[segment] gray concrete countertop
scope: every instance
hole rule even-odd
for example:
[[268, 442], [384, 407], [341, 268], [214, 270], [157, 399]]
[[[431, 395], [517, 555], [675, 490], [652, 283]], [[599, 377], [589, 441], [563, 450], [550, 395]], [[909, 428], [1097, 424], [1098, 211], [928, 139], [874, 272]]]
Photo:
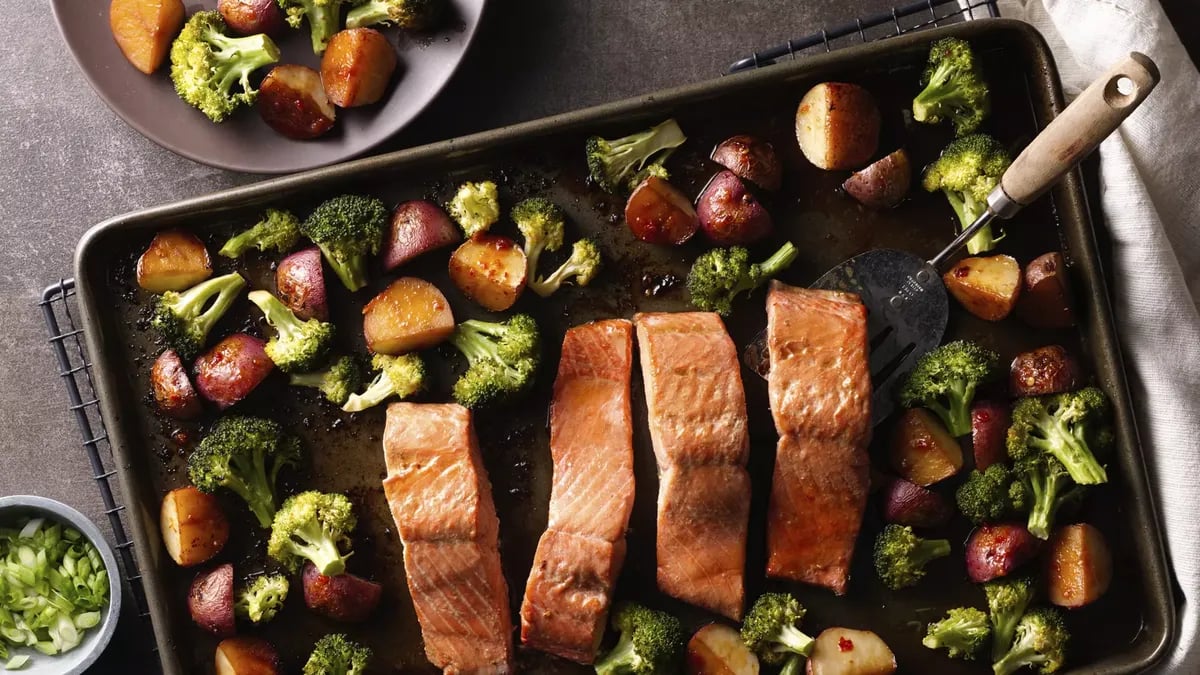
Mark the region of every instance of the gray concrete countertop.
[[[33, 493], [71, 503], [107, 530], [100, 500], [79, 445], [80, 437], [65, 408], [65, 393], [58, 380], [36, 303], [44, 286], [70, 273], [75, 242], [90, 225], [120, 213], [251, 182], [259, 177], [220, 171], [180, 158], [148, 141], [110, 112], [90, 88], [67, 52], [53, 22], [49, 2], [4, 1], [9, 19], [0, 25], [0, 44], [7, 46], [0, 78], [0, 295], [4, 305], [0, 323], [0, 495]], [[823, 24], [887, 9], [889, 0], [569, 0], [494, 0], [477, 41], [456, 77], [428, 111], [381, 150], [396, 149], [721, 75], [727, 64], [754, 49], [811, 33]], [[98, 672], [155, 672], [149, 629], [127, 615]], [[106, 28], [97, 30], [97, 39], [109, 39]], [[1178, 14], [1184, 0], [1172, 0]]]

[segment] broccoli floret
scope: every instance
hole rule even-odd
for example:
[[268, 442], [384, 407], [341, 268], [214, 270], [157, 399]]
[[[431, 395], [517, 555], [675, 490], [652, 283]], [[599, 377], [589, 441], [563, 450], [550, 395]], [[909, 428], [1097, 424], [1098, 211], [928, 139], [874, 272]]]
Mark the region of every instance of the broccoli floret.
[[299, 442], [293, 437], [285, 435], [281, 426], [272, 420], [245, 416], [229, 416], [219, 419], [188, 459], [188, 477], [198, 489], [210, 493], [221, 487], [231, 490], [244, 499], [262, 527], [270, 527], [275, 514], [275, 487], [278, 473], [285, 466], [298, 464], [301, 452]]
[[669, 148], [656, 155], [654, 161], [647, 165], [636, 173], [627, 181], [626, 188], [631, 192], [642, 182], [646, 179], [653, 176], [669, 182], [670, 175], [665, 166], [665, 162], [676, 148]]
[[725, 316], [731, 314], [733, 301], [739, 294], [752, 291], [792, 264], [798, 254], [798, 250], [791, 242], [787, 242], [763, 263], [750, 264], [748, 250], [742, 247], [715, 248], [700, 255], [693, 264], [687, 277], [687, 286], [692, 304], [706, 311], [713, 311]]
[[158, 298], [150, 324], [161, 334], [166, 342], [184, 360], [191, 360], [202, 350], [212, 328], [231, 306], [247, 282], [237, 272], [203, 281], [183, 292], [168, 291]]
[[299, 28], [306, 18], [310, 28], [312, 46], [314, 54], [323, 54], [330, 39], [339, 29], [341, 8], [348, 0], [277, 0], [279, 7], [285, 11], [288, 24], [293, 28]]
[[345, 572], [345, 562], [351, 553], [343, 555], [339, 549], [339, 543], [349, 544], [348, 533], [353, 530], [357, 522], [350, 502], [343, 494], [308, 491], [287, 498], [274, 517], [267, 553], [274, 559], [292, 571], [296, 571], [306, 559], [310, 561], [322, 575], [335, 576]]
[[366, 672], [366, 668], [372, 656], [372, 651], [368, 648], [352, 641], [345, 634], [327, 634], [318, 640], [302, 671], [303, 675], [360, 675]]
[[1074, 483], [1062, 463], [1050, 455], [1042, 453], [1027, 457], [1016, 463], [1015, 469], [1029, 497], [1029, 510], [1027, 529], [1038, 538], [1045, 540], [1049, 535], [1061, 507], [1082, 497], [1085, 488]]
[[436, 24], [443, 11], [443, 0], [365, 0], [350, 10], [347, 16], [346, 28], [354, 28], [381, 25], [395, 25], [402, 29], [419, 31], [429, 29]]
[[814, 646], [814, 639], [801, 631], [798, 626], [806, 614], [806, 609], [789, 593], [764, 593], [759, 597], [746, 615], [740, 633], [743, 641], [749, 649], [755, 653], [762, 662], [773, 665], [780, 665], [798, 656], [809, 656]]
[[1017, 624], [1014, 643], [1001, 658], [992, 665], [995, 675], [1007, 675], [1027, 666], [1035, 667], [1040, 673], [1046, 674], [1058, 671], [1064, 663], [1069, 635], [1061, 614], [1057, 610], [1049, 608], [1037, 608], [1026, 613]]
[[932, 43], [926, 66], [921, 79], [923, 90], [914, 98], [912, 107], [914, 119], [919, 122], [936, 124], [948, 118], [954, 124], [956, 135], [960, 136], [974, 132], [990, 112], [989, 91], [971, 46], [965, 41], [955, 38], [945, 38]]
[[1033, 598], [1036, 589], [1034, 579], [1030, 577], [1006, 577], [987, 582], [983, 586], [988, 602], [992, 629], [992, 648], [991, 657], [993, 661], [999, 660], [1008, 650], [1012, 643], [1017, 625]]
[[537, 279], [528, 283], [529, 288], [542, 297], [547, 297], [559, 289], [563, 283], [570, 281], [581, 287], [586, 287], [599, 271], [602, 259], [598, 245], [591, 239], [582, 239], [573, 244], [570, 257], [557, 269], [546, 277]]
[[393, 396], [407, 398], [423, 389], [426, 382], [426, 370], [424, 361], [417, 354], [408, 354], [400, 356], [392, 356], [377, 354], [372, 359], [372, 367], [380, 372], [361, 394], [357, 393], [351, 394], [344, 404], [342, 409], [348, 412], [358, 412], [374, 406]]
[[677, 618], [664, 612], [650, 609], [634, 603], [625, 603], [613, 612], [612, 625], [620, 634], [619, 640], [614, 648], [595, 662], [595, 670], [598, 675], [649, 675], [674, 671], [685, 645], [685, 636], [681, 624]]
[[[987, 196], [996, 186], [1012, 161], [1011, 156], [997, 140], [984, 134], [976, 134], [959, 138], [949, 144], [942, 152], [938, 159], [928, 166], [923, 177], [923, 188], [930, 192], [942, 190], [964, 230], [987, 211]], [[990, 225], [982, 229], [967, 242], [967, 249], [973, 256], [993, 249], [1003, 236], [995, 236]]]
[[258, 223], [242, 232], [230, 237], [219, 251], [220, 255], [231, 258], [239, 258], [249, 249], [254, 248], [262, 252], [273, 249], [281, 254], [294, 247], [301, 237], [298, 218], [289, 211], [276, 209], [267, 209]]
[[289, 583], [286, 577], [280, 574], [258, 576], [241, 592], [235, 605], [235, 609], [238, 616], [255, 624], [270, 622], [282, 608], [289, 591]]
[[472, 238], [485, 232], [500, 218], [500, 207], [496, 183], [490, 181], [466, 182], [460, 185], [454, 196], [447, 206], [448, 212], [458, 224], [467, 238]]
[[318, 245], [329, 264], [348, 290], [357, 291], [367, 284], [367, 257], [379, 251], [387, 224], [387, 209], [379, 199], [358, 195], [342, 195], [321, 203], [300, 226], [302, 233]]
[[998, 520], [1023, 510], [1027, 507], [1027, 492], [1021, 488], [1021, 484], [1013, 471], [1003, 464], [991, 464], [985, 471], [973, 470], [956, 492], [956, 500], [959, 510], [974, 524]]
[[926, 635], [921, 644], [931, 649], [945, 648], [950, 658], [974, 659], [987, 642], [991, 632], [987, 614], [976, 608], [961, 608], [950, 609], [946, 617], [937, 622], [929, 624]]
[[1062, 463], [1072, 480], [1082, 485], [1100, 484], [1108, 481], [1106, 471], [1096, 458], [1095, 451], [1105, 451], [1112, 441], [1112, 434], [1108, 422], [1108, 401], [1103, 392], [1094, 386], [1079, 391], [1024, 399], [1020, 400], [1014, 408], [1013, 419], [1007, 435], [1007, 450], [1010, 457], [1017, 461], [1033, 457], [1038, 453], [1047, 453]]
[[925, 565], [932, 560], [950, 555], [950, 545], [948, 540], [921, 539], [914, 534], [911, 527], [892, 524], [887, 524], [876, 540], [874, 548], [874, 565], [878, 575], [885, 585], [892, 589], [897, 590], [914, 585], [920, 581], [925, 574]]
[[299, 373], [291, 375], [290, 384], [294, 386], [303, 386], [318, 389], [330, 403], [340, 406], [344, 405], [351, 395], [362, 386], [362, 372], [357, 359], [351, 356], [343, 356], [333, 361], [332, 365], [325, 370], [307, 373]]
[[[226, 24], [217, 11], [201, 11], [192, 15], [172, 44], [170, 54], [171, 66], [170, 73], [176, 92], [184, 101], [203, 112], [213, 122], [222, 122], [240, 106], [254, 104], [258, 91], [250, 84], [249, 75], [259, 68], [278, 61], [281, 53], [275, 43], [265, 34], [237, 37], [228, 36]], [[240, 91], [233, 90], [235, 84], [240, 86]]]
[[316, 367], [325, 357], [332, 346], [335, 333], [334, 325], [317, 319], [301, 320], [287, 307], [267, 291], [257, 290], [248, 294], [248, 298], [261, 309], [268, 324], [276, 330], [276, 335], [266, 343], [264, 350], [273, 363], [285, 373], [309, 371]]
[[672, 150], [686, 142], [686, 137], [674, 119], [669, 119], [655, 127], [610, 141], [595, 135], [587, 139], [585, 147], [590, 179], [607, 192], [615, 194], [630, 181], [631, 177], [649, 164], [660, 163], [666, 157], [662, 153]]
[[977, 385], [990, 379], [996, 372], [999, 362], [999, 355], [972, 342], [959, 340], [949, 343], [933, 350], [921, 357], [899, 393], [901, 401], [906, 407], [926, 407], [939, 415], [952, 435], [956, 437], [969, 433], [971, 429], [970, 410]]
[[540, 254], [543, 250], [556, 251], [562, 246], [564, 239], [565, 215], [559, 207], [547, 199], [537, 197], [524, 200], [515, 205], [510, 213], [524, 239], [524, 250], [527, 266], [527, 279], [537, 279], [537, 268]]
[[483, 407], [519, 394], [532, 385], [540, 362], [540, 340], [538, 326], [531, 316], [519, 313], [501, 324], [468, 319], [457, 327], [449, 340], [469, 361], [469, 368], [455, 383], [453, 393], [455, 400], [469, 408]]

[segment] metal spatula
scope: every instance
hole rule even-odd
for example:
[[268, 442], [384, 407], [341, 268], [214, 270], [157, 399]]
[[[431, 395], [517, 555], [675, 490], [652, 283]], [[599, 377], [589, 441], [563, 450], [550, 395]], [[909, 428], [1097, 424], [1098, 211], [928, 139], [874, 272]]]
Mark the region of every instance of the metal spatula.
[[[1019, 154], [988, 198], [988, 210], [928, 262], [908, 252], [886, 249], [871, 250], [845, 261], [817, 280], [811, 287], [857, 293], [868, 310], [870, 345], [870, 369], [875, 390], [872, 405], [875, 423], [887, 418], [896, 402], [896, 389], [921, 355], [940, 345], [948, 320], [948, 296], [939, 271], [942, 265], [963, 247], [970, 238], [998, 217], [1008, 219], [1051, 187], [1114, 130], [1144, 100], [1160, 79], [1157, 67], [1149, 57], [1136, 52], [1123, 59], [1094, 82]], [[764, 330], [744, 350], [744, 365], [765, 378], [770, 366]]]

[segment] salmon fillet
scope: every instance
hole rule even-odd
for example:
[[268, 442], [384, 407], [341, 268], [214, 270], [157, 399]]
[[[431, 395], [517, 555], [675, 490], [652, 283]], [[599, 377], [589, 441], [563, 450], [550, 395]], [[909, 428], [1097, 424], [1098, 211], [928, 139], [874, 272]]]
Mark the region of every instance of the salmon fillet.
[[744, 605], [744, 574], [750, 498], [749, 476], [745, 468], [749, 451], [746, 406], [736, 349], [719, 316], [711, 313], [648, 313], [635, 316], [651, 437], [660, 479], [657, 524], [657, 583], [664, 593], [739, 621]]
[[614, 587], [624, 560], [626, 531], [634, 499], [631, 399], [632, 323], [624, 320], [608, 320], [571, 328], [565, 335], [550, 411], [551, 448], [554, 470], [547, 529], [539, 541], [521, 609], [522, 642], [528, 646], [585, 664], [592, 663], [604, 630]]
[[507, 584], [503, 576], [498, 549], [498, 524], [490, 484], [480, 456], [469, 410], [457, 405], [394, 403], [388, 407], [383, 443], [388, 476], [382, 484], [404, 548], [404, 563], [408, 586], [421, 629], [427, 658], [446, 673], [511, 673], [513, 654]]
[[767, 300], [767, 340], [771, 366], [768, 376], [770, 406], [779, 437], [767, 523], [767, 574], [826, 587], [840, 595], [845, 592], [850, 563], [866, 504], [869, 479], [867, 448], [871, 431], [871, 400], [866, 309], [855, 294], [798, 288], [772, 281]]

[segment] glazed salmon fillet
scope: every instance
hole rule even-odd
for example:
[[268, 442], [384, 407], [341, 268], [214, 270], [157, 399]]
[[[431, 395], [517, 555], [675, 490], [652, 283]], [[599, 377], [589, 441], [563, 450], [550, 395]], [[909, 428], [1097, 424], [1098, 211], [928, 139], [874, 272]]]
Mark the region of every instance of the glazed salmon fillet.
[[750, 504], [750, 485], [746, 465], [749, 449], [746, 407], [737, 352], [719, 316], [712, 313], [646, 313], [635, 316], [650, 431], [660, 479], [657, 526], [657, 580], [660, 591], [738, 621], [742, 617], [747, 530]]
[[410, 593], [421, 629], [427, 658], [446, 673], [512, 673], [513, 650], [507, 585], [502, 572], [498, 546], [498, 524], [490, 483], [480, 456], [469, 410], [457, 405], [394, 403], [388, 407], [383, 442], [387, 474], [383, 487], [404, 548], [404, 564]]
[[826, 587], [840, 595], [845, 593], [850, 563], [865, 508], [869, 481], [867, 448], [871, 431], [871, 400], [866, 309], [855, 294], [798, 288], [773, 281], [767, 296], [767, 340], [771, 366], [768, 376], [770, 407], [779, 436], [767, 524], [767, 574]]
[[582, 663], [592, 663], [606, 623], [614, 587], [624, 561], [625, 535], [634, 499], [631, 399], [632, 323], [624, 320], [607, 320], [570, 328], [565, 336], [550, 409], [550, 442], [554, 469], [548, 527], [539, 542], [521, 609], [521, 639], [525, 645]]

